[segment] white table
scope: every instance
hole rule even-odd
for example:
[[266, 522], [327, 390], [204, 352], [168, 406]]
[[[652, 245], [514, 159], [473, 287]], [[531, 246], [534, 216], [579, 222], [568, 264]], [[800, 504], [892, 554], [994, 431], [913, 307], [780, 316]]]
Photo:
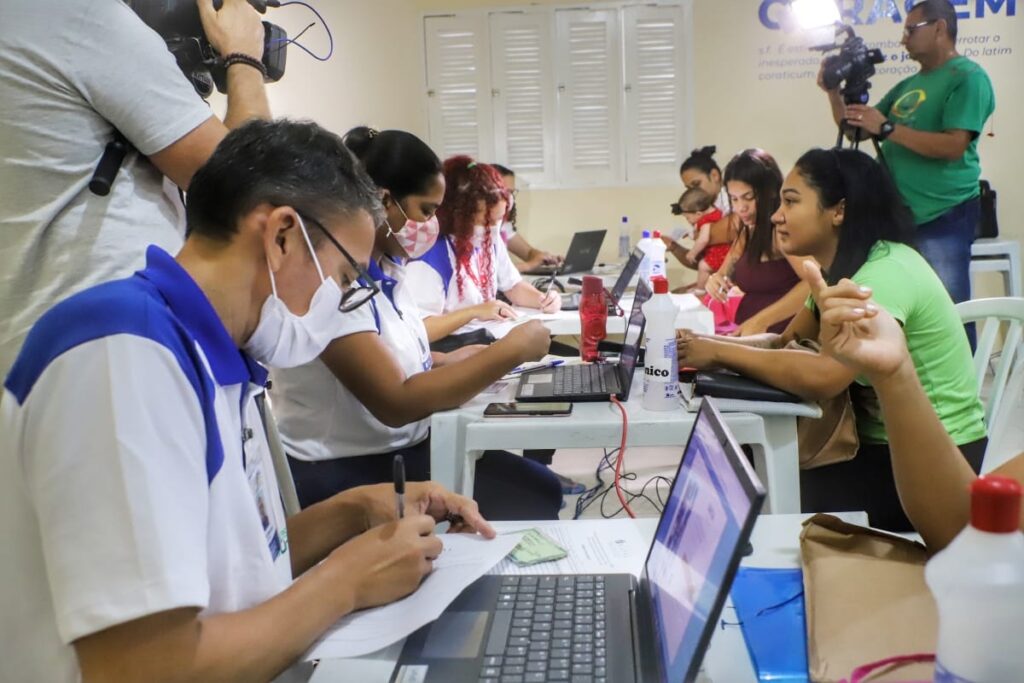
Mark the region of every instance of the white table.
[[[714, 315], [693, 294], [672, 294], [672, 299], [679, 308], [675, 327], [688, 329], [705, 334], [714, 333]], [[562, 311], [552, 314], [539, 313], [536, 309], [516, 308], [519, 314], [529, 319], [537, 318], [547, 327], [553, 336], [579, 336], [581, 332], [581, 325], [578, 311]], [[626, 321], [633, 304], [633, 294], [626, 294], [619, 304], [625, 315], [608, 317], [606, 328], [608, 335], [620, 335], [625, 333]]]
[[[743, 566], [777, 568], [799, 568], [799, 541], [800, 525], [809, 515], [763, 515], [758, 518], [751, 540], [754, 552], [742, 561]], [[756, 683], [757, 677], [749, 658], [740, 627], [728, 627], [723, 629], [717, 627], [704, 660], [703, 680], [713, 683]], [[337, 683], [353, 681], [364, 683], [387, 683], [402, 649], [403, 641], [371, 655], [355, 659], [322, 661], [310, 683]], [[653, 538], [658, 521], [655, 517], [634, 520], [641, 534], [648, 543]], [[850, 523], [867, 525], [866, 513], [841, 513], [837, 515]], [[497, 530], [522, 528], [522, 522], [499, 522], [494, 525]], [[638, 555], [633, 573], [638, 577], [641, 573], [645, 556]], [[731, 600], [726, 603], [722, 616], [728, 619], [732, 616]], [[560, 524], [574, 524], [571, 520]]]
[[[483, 411], [488, 402], [512, 401], [517, 383], [512, 381], [503, 393], [480, 395], [459, 409], [434, 414], [431, 419], [431, 477], [448, 488], [465, 495], [472, 495], [476, 461], [486, 450], [617, 447], [621, 440], [622, 421], [618, 408], [609, 402], [574, 404], [572, 415], [566, 417], [508, 418], [483, 418]], [[796, 426], [796, 417], [821, 417], [817, 405], [726, 400], [715, 400], [738, 443], [754, 447], [755, 468], [769, 492], [765, 510], [774, 513], [794, 513], [800, 511], [799, 462]], [[628, 447], [678, 446], [682, 453], [697, 415], [682, 409], [660, 412], [644, 410], [642, 406], [642, 374], [640, 370], [635, 378], [630, 398], [626, 405], [629, 422], [626, 463], [629, 459]]]

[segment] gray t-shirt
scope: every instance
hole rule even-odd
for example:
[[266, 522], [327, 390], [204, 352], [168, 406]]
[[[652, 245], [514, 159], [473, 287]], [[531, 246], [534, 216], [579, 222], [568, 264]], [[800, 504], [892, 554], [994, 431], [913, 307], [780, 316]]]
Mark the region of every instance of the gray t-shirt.
[[[145, 157], [166, 148], [210, 118], [211, 112], [178, 68], [165, 43], [120, 0], [3, 0], [0, 4], [0, 178], [0, 382], [7, 374], [31, 325], [54, 303], [94, 284], [127, 276], [143, 265], [146, 245], [155, 244], [175, 254], [182, 242], [175, 207], [163, 188], [163, 176]], [[128, 154], [108, 197], [99, 197], [88, 191], [88, 183], [116, 127], [138, 151]]]

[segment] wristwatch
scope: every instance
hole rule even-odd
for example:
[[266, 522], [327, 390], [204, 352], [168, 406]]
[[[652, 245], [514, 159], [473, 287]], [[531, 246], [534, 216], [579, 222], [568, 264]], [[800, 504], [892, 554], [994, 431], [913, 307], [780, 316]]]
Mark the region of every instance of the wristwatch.
[[876, 136], [879, 141], [883, 141], [889, 137], [893, 133], [895, 125], [888, 119], [881, 124], [879, 134]]

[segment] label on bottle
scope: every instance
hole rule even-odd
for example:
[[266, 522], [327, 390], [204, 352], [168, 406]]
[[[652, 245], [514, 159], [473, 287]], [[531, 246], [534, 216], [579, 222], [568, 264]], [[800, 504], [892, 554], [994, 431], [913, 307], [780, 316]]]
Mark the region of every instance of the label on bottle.
[[957, 675], [947, 670], [940, 661], [936, 660], [936, 662], [933, 683], [974, 683], [974, 681]]
[[657, 347], [649, 345], [645, 358], [644, 377], [644, 386], [645, 396], [652, 391], [656, 393], [649, 398], [673, 400], [679, 395], [678, 374], [678, 360], [675, 340], [673, 339], [665, 342], [663, 349], [658, 353]]

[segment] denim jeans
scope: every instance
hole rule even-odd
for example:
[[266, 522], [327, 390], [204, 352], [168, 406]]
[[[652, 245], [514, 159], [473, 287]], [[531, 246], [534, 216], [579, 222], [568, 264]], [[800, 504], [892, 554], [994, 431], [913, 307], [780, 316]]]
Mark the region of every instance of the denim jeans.
[[[980, 217], [980, 199], [974, 198], [952, 208], [935, 219], [917, 226], [916, 245], [921, 254], [937, 273], [954, 302], [958, 303], [971, 299], [970, 261], [972, 244]], [[964, 326], [972, 349], [976, 347], [975, 324]]]
[[980, 216], [980, 203], [977, 197], [956, 206], [933, 220], [917, 226], [916, 243], [920, 252], [937, 273], [955, 303], [971, 299], [970, 265], [971, 247]]

